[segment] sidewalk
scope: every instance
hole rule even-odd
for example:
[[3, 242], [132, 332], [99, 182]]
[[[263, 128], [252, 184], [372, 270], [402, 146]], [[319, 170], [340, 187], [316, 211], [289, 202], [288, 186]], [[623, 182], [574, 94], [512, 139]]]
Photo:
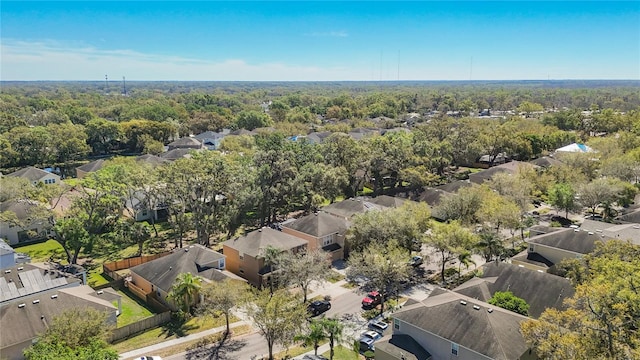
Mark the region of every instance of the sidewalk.
[[[187, 336], [169, 340], [156, 344], [134, 350], [120, 354], [120, 358], [121, 360], [152, 354], [165, 348], [199, 339], [207, 336], [222, 332], [226, 330], [226, 325], [224, 325], [219, 327], [188, 335]], [[251, 325], [251, 323], [245, 320], [243, 320], [230, 324], [230, 328], [232, 329], [239, 326], [246, 325]]]

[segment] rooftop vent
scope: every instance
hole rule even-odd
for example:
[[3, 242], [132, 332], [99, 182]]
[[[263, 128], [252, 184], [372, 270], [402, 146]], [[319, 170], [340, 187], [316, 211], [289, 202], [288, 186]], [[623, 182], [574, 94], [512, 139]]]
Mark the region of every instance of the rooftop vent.
[[97, 291], [98, 296], [99, 295], [102, 295], [104, 293], [103, 290], [101, 290]]
[[524, 268], [524, 265], [520, 264], [517, 266]]
[[189, 248], [185, 248], [184, 251], [187, 252], [189, 251]]
[[467, 305], [467, 302], [463, 300], [461, 300], [460, 303], [462, 305]]
[[57, 299], [58, 297], [58, 295], [56, 294], [52, 295], [51, 294], [51, 299]]
[[640, 229], [640, 225], [634, 225], [633, 228], [636, 229]]
[[5, 270], [5, 274], [11, 273], [11, 270], [9, 269], [7, 270]]
[[24, 269], [23, 267], [18, 267], [17, 270], [20, 271]]
[[539, 269], [537, 271], [541, 273], [544, 273], [544, 271]]
[[23, 308], [27, 305], [24, 303], [22, 303], [18, 305], [19, 308]]
[[492, 308], [488, 308], [487, 311], [488, 313], [492, 313], [493, 311], [493, 309]]
[[593, 235], [594, 233], [595, 232], [590, 232], [592, 231], [588, 232], [588, 235]]
[[580, 232], [580, 229], [574, 229], [574, 232]]
[[601, 233], [604, 231], [600, 229], [596, 229], [596, 232]]
[[473, 309], [478, 310], [481, 308], [477, 305], [475, 305], [474, 304]]
[[40, 300], [38, 299], [32, 301], [33, 304], [37, 304], [40, 303]]

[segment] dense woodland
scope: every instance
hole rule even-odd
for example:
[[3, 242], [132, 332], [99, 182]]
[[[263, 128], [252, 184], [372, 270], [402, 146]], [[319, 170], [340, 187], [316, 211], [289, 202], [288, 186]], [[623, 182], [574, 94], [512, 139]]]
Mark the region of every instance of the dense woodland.
[[[498, 174], [482, 185], [467, 186], [444, 198], [434, 207], [409, 202], [400, 208], [356, 216], [347, 236], [351, 249], [349, 277], [369, 277], [362, 290], [380, 289], [384, 297], [393, 295], [410, 274], [405, 260], [418, 240], [436, 249], [444, 284], [447, 263], [454, 258], [468, 267], [471, 253], [480, 253], [488, 261], [510, 256], [535, 220], [532, 216], [533, 203], [546, 202], [567, 218], [571, 212], [590, 212], [609, 222], [635, 199], [640, 171], [640, 94], [637, 82], [491, 82], [477, 83], [129, 83], [125, 97], [117, 84], [83, 83], [44, 83], [4, 84], [0, 99], [0, 163], [5, 173], [26, 166], [71, 168], [96, 158], [110, 158], [101, 170], [59, 186], [33, 186], [25, 180], [4, 177], [0, 181], [0, 201], [23, 198], [56, 204], [61, 195], [74, 194], [66, 216], [53, 217], [45, 207], [31, 214], [53, 222], [56, 239], [64, 248], [70, 264], [105, 242], [119, 249], [136, 245], [140, 251], [159, 236], [156, 222], [134, 222], [127, 204], [138, 203], [149, 209], [166, 208], [171, 241], [176, 248], [191, 240], [207, 245], [293, 216], [308, 213], [336, 200], [363, 194], [390, 194], [416, 198], [424, 188], [467, 178], [480, 157], [488, 154], [490, 164], [502, 153], [515, 160], [527, 161], [553, 152], [557, 147], [583, 141], [598, 152], [557, 155], [558, 163], [546, 168], [521, 167], [515, 175]], [[621, 358], [638, 352], [637, 325], [637, 283], [624, 277], [626, 269], [637, 269], [637, 260], [621, 256], [638, 250], [621, 244], [598, 250], [611, 258], [565, 265], [578, 290], [569, 312], [545, 313], [541, 321], [524, 325], [523, 333], [541, 354], [563, 354], [559, 358]], [[185, 158], [156, 166], [135, 160], [133, 155], [162, 153], [164, 145], [177, 138], [225, 128], [257, 130], [257, 135], [225, 136], [218, 151], [202, 151]], [[305, 287], [312, 275], [294, 278], [312, 267], [302, 258], [269, 258], [271, 265], [291, 269], [290, 284]], [[583, 302], [595, 299], [603, 303], [601, 309], [615, 310], [614, 323], [588, 311]], [[288, 139], [292, 136], [321, 131], [334, 133], [318, 144]], [[365, 128], [381, 130], [358, 140], [347, 133]], [[598, 330], [591, 330], [569, 323], [573, 313]], [[563, 353], [553, 346], [553, 336], [563, 337]], [[477, 113], [488, 108], [496, 117], [477, 117]], [[279, 300], [271, 288], [265, 304]], [[613, 336], [597, 329], [617, 326]], [[606, 263], [619, 264], [602, 277]], [[555, 334], [556, 323], [572, 331]], [[257, 312], [251, 315], [257, 321], [267, 315]], [[263, 332], [268, 339], [270, 329], [265, 321]], [[12, 220], [11, 214], [1, 213], [2, 220]], [[598, 284], [598, 294], [588, 291]]]

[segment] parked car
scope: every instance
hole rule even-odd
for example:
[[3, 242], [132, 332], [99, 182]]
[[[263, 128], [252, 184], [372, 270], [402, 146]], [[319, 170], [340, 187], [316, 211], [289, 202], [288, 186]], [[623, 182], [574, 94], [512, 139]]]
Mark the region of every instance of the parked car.
[[369, 330], [370, 331], [366, 331], [361, 334], [361, 338], [367, 337], [373, 339], [374, 341], [382, 337], [383, 336], [379, 333], [375, 331]]
[[312, 316], [316, 316], [327, 311], [331, 308], [331, 304], [329, 301], [323, 300], [318, 300], [311, 302], [308, 306], [307, 310]]
[[364, 337], [359, 340], [360, 352], [364, 353], [365, 352], [369, 350], [374, 351], [375, 351], [374, 340], [370, 338], [366, 337]]
[[325, 357], [320, 355], [307, 354], [301, 359], [304, 360], [329, 360]]
[[420, 256], [414, 256], [410, 259], [409, 264], [414, 267], [415, 267], [419, 266], [423, 264], [423, 258]]
[[362, 301], [362, 307], [365, 309], [370, 309], [380, 304], [382, 299], [382, 297], [378, 291], [372, 291], [367, 294], [367, 295]]
[[386, 329], [388, 328], [388, 324], [382, 321], [378, 320], [373, 320], [369, 322], [368, 327], [369, 329], [379, 333], [379, 334], [383, 334]]

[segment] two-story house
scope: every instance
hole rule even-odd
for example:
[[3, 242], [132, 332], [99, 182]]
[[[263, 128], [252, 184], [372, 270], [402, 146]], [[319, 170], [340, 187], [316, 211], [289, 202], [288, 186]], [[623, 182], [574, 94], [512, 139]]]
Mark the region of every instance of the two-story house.
[[316, 250], [321, 249], [330, 254], [331, 261], [339, 260], [344, 258], [345, 233], [351, 224], [346, 219], [334, 216], [322, 211], [320, 211], [289, 222], [282, 223], [282, 232], [308, 241], [308, 250]]

